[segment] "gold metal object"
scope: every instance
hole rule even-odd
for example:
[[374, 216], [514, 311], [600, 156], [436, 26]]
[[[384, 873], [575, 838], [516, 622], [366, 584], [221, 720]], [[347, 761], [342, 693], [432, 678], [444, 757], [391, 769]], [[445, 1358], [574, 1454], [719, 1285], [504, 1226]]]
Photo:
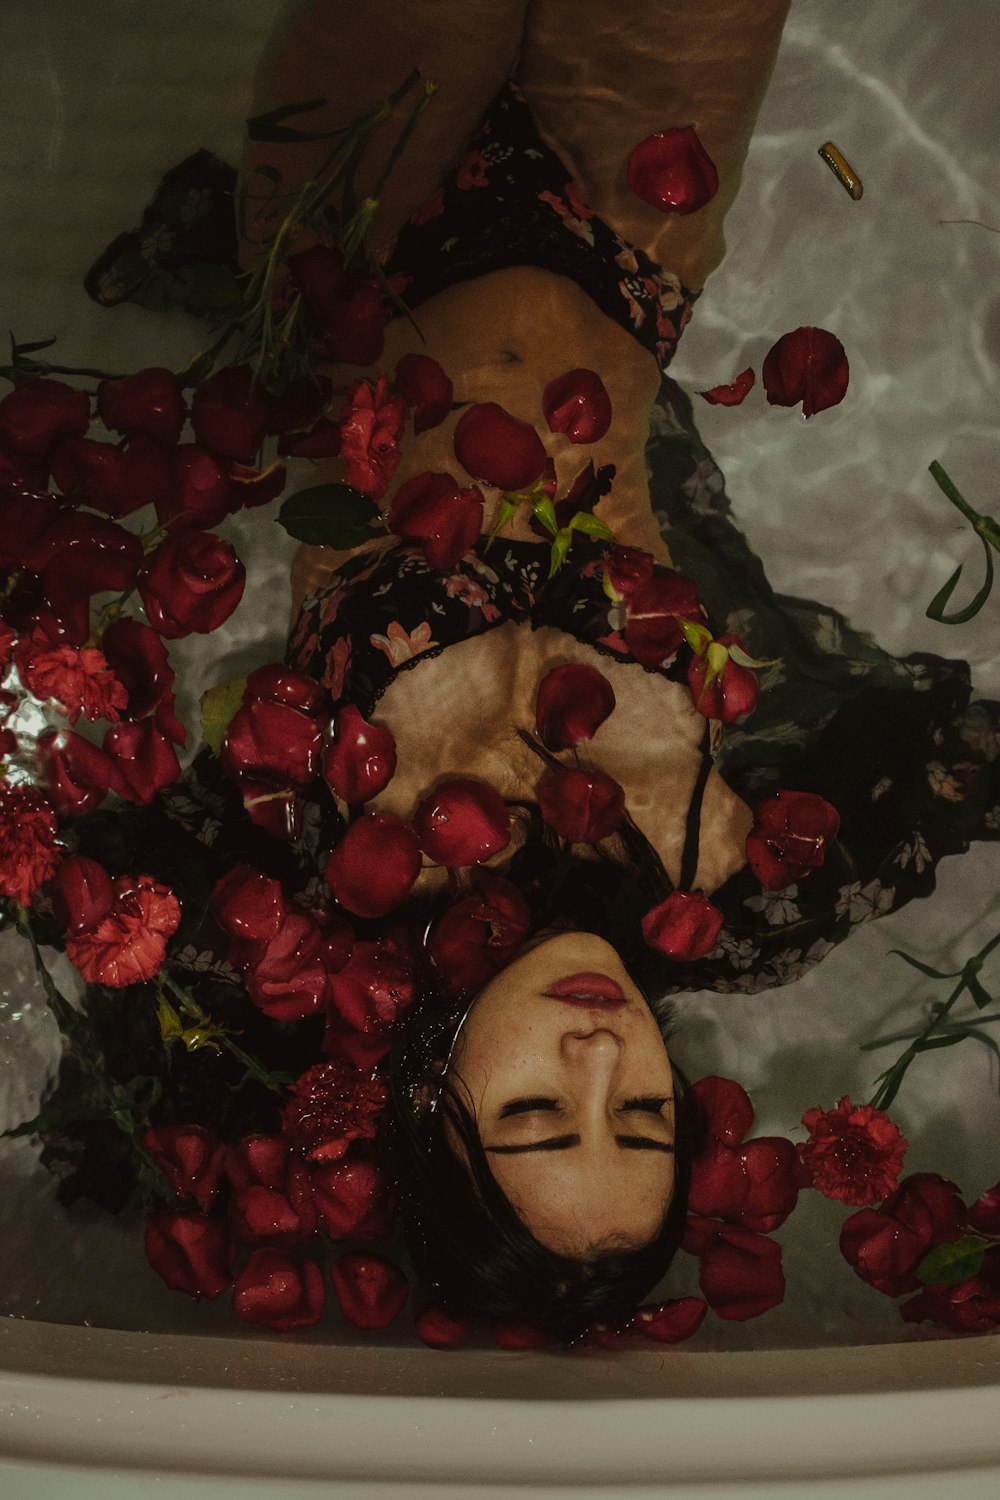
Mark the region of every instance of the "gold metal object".
[[863, 195], [863, 185], [858, 175], [833, 142], [828, 141], [821, 146], [818, 153], [831, 169], [853, 200], [858, 201]]

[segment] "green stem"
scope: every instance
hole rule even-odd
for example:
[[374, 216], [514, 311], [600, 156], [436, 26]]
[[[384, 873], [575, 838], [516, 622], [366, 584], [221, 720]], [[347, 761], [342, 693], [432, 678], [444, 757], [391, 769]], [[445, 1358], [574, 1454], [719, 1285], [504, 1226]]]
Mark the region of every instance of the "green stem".
[[[259, 1062], [237, 1045], [223, 1029], [217, 1027], [214, 1034], [219, 1043], [238, 1061], [243, 1065], [248, 1077], [283, 1097], [286, 1092], [286, 1083], [292, 1081], [283, 1075], [270, 1073]], [[194, 999], [188, 991], [176, 983], [168, 973], [160, 971], [160, 983], [174, 996], [186, 1018], [201, 1026], [213, 1024], [210, 1016]]]

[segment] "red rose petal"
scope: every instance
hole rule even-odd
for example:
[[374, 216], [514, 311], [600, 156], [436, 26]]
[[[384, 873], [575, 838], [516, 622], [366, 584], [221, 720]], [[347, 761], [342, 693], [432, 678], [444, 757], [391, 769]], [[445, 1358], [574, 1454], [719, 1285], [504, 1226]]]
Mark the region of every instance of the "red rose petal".
[[541, 438], [531, 425], [512, 416], [496, 403], [472, 405], [463, 413], [456, 426], [453, 440], [456, 457], [469, 474], [476, 479], [504, 490], [516, 491], [527, 488], [537, 480], [545, 468], [547, 457]]
[[453, 778], [442, 782], [419, 804], [414, 822], [421, 849], [437, 864], [455, 868], [481, 863], [506, 847], [510, 839], [509, 816], [502, 796], [486, 783], [472, 778]]
[[403, 356], [397, 364], [394, 376], [394, 383], [412, 410], [415, 435], [439, 425], [450, 412], [453, 400], [453, 384], [440, 364], [429, 356], [414, 353]]
[[609, 681], [597, 668], [584, 664], [567, 664], [551, 669], [541, 681], [536, 699], [536, 728], [543, 743], [552, 751], [570, 749], [592, 738], [600, 726], [614, 710], [616, 702], [614, 691]]
[[723, 384], [697, 393], [710, 404], [730, 407], [740, 405], [755, 385], [756, 377], [752, 367], [748, 367], [736, 376], [731, 384]]
[[403, 1310], [409, 1293], [408, 1280], [393, 1263], [379, 1256], [356, 1252], [342, 1256], [330, 1266], [331, 1277], [339, 1305], [345, 1318], [358, 1327], [368, 1329], [384, 1328], [393, 1322]]
[[688, 125], [654, 133], [638, 144], [629, 156], [627, 178], [631, 190], [643, 201], [664, 213], [691, 214], [704, 206], [718, 193], [719, 181], [716, 167], [701, 143], [693, 126]]
[[597, 442], [606, 435], [612, 421], [612, 406], [606, 389], [597, 372], [584, 368], [572, 369], [548, 384], [543, 395], [543, 410], [550, 430], [564, 434], [572, 443], [579, 444]]
[[645, 942], [657, 951], [677, 961], [691, 961], [702, 957], [715, 947], [724, 922], [723, 913], [701, 892], [675, 890], [642, 918], [641, 926]]
[[561, 837], [570, 842], [596, 843], [614, 834], [620, 826], [625, 813], [624, 792], [619, 783], [605, 773], [597, 770], [569, 769], [554, 769], [545, 773], [537, 787], [537, 801], [545, 822]]
[[802, 326], [784, 335], [770, 348], [762, 367], [762, 379], [770, 405], [793, 406], [801, 401], [805, 418], [837, 404], [844, 398], [849, 384], [849, 365], [844, 347], [834, 335], [821, 328]]
[[353, 823], [341, 841], [330, 854], [326, 868], [326, 877], [338, 902], [353, 914], [364, 917], [382, 917], [407, 898], [420, 872], [421, 863], [419, 838], [408, 823], [390, 814], [368, 814]]

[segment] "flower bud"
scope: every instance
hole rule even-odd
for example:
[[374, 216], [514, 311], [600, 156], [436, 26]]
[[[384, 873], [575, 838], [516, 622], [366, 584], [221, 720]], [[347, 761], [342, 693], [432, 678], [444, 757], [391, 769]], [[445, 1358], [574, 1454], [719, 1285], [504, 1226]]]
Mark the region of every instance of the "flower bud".
[[63, 859], [55, 873], [52, 894], [53, 910], [57, 920], [68, 932], [75, 933], [95, 927], [110, 912], [113, 901], [113, 885], [110, 875], [98, 862], [84, 855], [71, 855]]
[[395, 534], [418, 543], [431, 567], [443, 570], [452, 570], [473, 546], [481, 533], [483, 522], [483, 497], [477, 486], [461, 489], [450, 474], [428, 472], [414, 477], [404, 483], [393, 498], [388, 516], [389, 527]]
[[217, 1298], [232, 1286], [234, 1244], [226, 1220], [195, 1213], [160, 1212], [149, 1217], [145, 1235], [145, 1253], [151, 1265], [170, 1289], [184, 1292], [193, 1297]]
[[16, 387], [0, 401], [0, 442], [22, 454], [38, 458], [46, 456], [59, 439], [65, 437], [83, 437], [90, 423], [90, 400], [86, 393], [78, 391], [61, 381], [42, 378], [36, 378]]
[[129, 438], [141, 434], [166, 448], [178, 443], [185, 419], [185, 404], [176, 376], [167, 368], [151, 367], [120, 379], [104, 379], [98, 385], [97, 402], [100, 418], [106, 427]]
[[282, 1250], [264, 1247], [253, 1251], [236, 1280], [233, 1295], [233, 1309], [244, 1322], [281, 1332], [314, 1326], [321, 1316], [325, 1303], [325, 1285], [320, 1268], [311, 1260], [295, 1260]]

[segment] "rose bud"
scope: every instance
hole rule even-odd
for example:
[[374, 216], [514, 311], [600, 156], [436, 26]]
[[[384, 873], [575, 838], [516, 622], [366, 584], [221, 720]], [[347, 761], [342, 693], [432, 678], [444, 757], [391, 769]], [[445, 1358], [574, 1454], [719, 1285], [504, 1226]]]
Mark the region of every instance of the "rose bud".
[[227, 1148], [212, 1132], [197, 1125], [162, 1125], [148, 1128], [142, 1136], [143, 1148], [179, 1196], [193, 1199], [203, 1213], [207, 1213], [217, 1193]]
[[543, 1347], [550, 1342], [549, 1337], [540, 1329], [531, 1324], [502, 1319], [492, 1325], [492, 1333], [494, 1344], [500, 1348], [510, 1350], [529, 1350]]
[[249, 776], [237, 776], [237, 781], [244, 809], [251, 822], [270, 837], [293, 844], [300, 837], [302, 829], [302, 806], [295, 787], [276, 785], [273, 780], [256, 779]]
[[497, 791], [486, 783], [472, 778], [453, 778], [441, 782], [419, 805], [414, 820], [420, 848], [436, 863], [452, 869], [483, 862], [506, 847], [510, 839], [509, 817], [503, 799]]
[[779, 338], [765, 357], [762, 368], [762, 379], [769, 404], [794, 407], [801, 400], [805, 418], [838, 404], [844, 399], [849, 383], [849, 365], [844, 347], [834, 335], [820, 328], [806, 326], [795, 329]]
[[522, 894], [509, 882], [482, 869], [477, 872], [477, 891], [453, 903], [432, 926], [427, 941], [427, 950], [436, 967], [445, 978], [450, 993], [475, 993], [513, 958], [525, 941], [530, 923], [530, 912]]
[[343, 801], [352, 806], [361, 804], [376, 796], [389, 784], [396, 769], [396, 744], [390, 729], [367, 722], [355, 705], [345, 705], [336, 716], [336, 738], [324, 751], [322, 759], [322, 774], [330, 790]]
[[962, 1237], [965, 1209], [955, 1184], [934, 1173], [919, 1173], [908, 1176], [878, 1210], [863, 1209], [844, 1220], [840, 1235], [841, 1253], [861, 1279], [887, 1295], [898, 1296], [918, 1288], [920, 1283], [914, 1272], [925, 1254], [937, 1244], [954, 1242]]
[[54, 915], [62, 927], [73, 934], [96, 926], [110, 912], [113, 901], [113, 885], [110, 875], [98, 862], [84, 855], [71, 855], [62, 860], [53, 880], [52, 899]]
[[450, 474], [428, 472], [413, 477], [400, 487], [392, 501], [388, 515], [389, 528], [402, 538], [418, 543], [431, 567], [447, 571], [454, 568], [473, 546], [481, 533], [483, 522], [483, 497], [477, 486], [461, 489]]
[[699, 1256], [699, 1283], [708, 1303], [718, 1316], [735, 1321], [744, 1321], [762, 1314], [780, 1303], [784, 1297], [785, 1284], [781, 1266], [781, 1246], [765, 1236], [733, 1225], [713, 1224], [713, 1230]]
[[612, 686], [603, 673], [591, 666], [583, 664], [568, 664], [552, 668], [541, 682], [536, 699], [536, 728], [539, 736], [548, 749], [555, 751], [573, 748], [590, 739], [615, 708], [616, 700]]
[[641, 926], [645, 942], [657, 951], [677, 961], [692, 961], [703, 957], [715, 947], [724, 922], [723, 913], [701, 892], [675, 890], [642, 918]]
[[596, 843], [614, 834], [620, 826], [625, 814], [624, 792], [619, 783], [605, 773], [597, 770], [569, 769], [554, 769], [546, 772], [537, 786], [538, 806], [546, 823], [561, 837], [569, 842]]
[[384, 1328], [393, 1322], [402, 1311], [408, 1297], [409, 1287], [405, 1276], [394, 1264], [384, 1258], [354, 1251], [342, 1256], [331, 1265], [331, 1277], [341, 1312], [347, 1320], [359, 1328], [372, 1329]]
[[227, 620], [241, 600], [246, 582], [245, 569], [231, 544], [208, 532], [185, 530], [164, 539], [146, 562], [139, 576], [138, 587], [151, 625], [165, 639], [177, 639], [192, 633], [210, 633]]
[[101, 644], [108, 663], [127, 693], [126, 717], [132, 721], [151, 714], [157, 729], [175, 743], [184, 745], [186, 737], [186, 730], [175, 714], [173, 686], [175, 674], [169, 663], [169, 656], [161, 638], [148, 625], [136, 620], [124, 618], [114, 622], [105, 630]]
[[236, 1239], [243, 1243], [268, 1243], [286, 1248], [310, 1238], [317, 1228], [317, 1216], [307, 1172], [303, 1164], [298, 1160], [288, 1163], [283, 1179], [277, 1187], [249, 1183], [235, 1191], [230, 1203], [230, 1219]]
[[348, 363], [366, 366], [376, 363], [383, 353], [385, 338], [384, 332], [385, 318], [381, 291], [374, 282], [364, 282], [346, 296], [335, 302], [326, 316], [319, 331], [319, 340], [326, 355], [335, 363]]
[[571, 443], [580, 444], [597, 442], [606, 435], [611, 423], [612, 409], [608, 394], [599, 376], [592, 369], [572, 369], [548, 384], [543, 394], [543, 409], [550, 431], [564, 433]]
[[395, 370], [394, 383], [412, 410], [415, 435], [439, 425], [450, 412], [453, 400], [453, 384], [440, 364], [429, 356], [412, 353], [400, 358]]
[[55, 809], [61, 816], [77, 816], [98, 806], [109, 791], [114, 777], [113, 761], [103, 749], [71, 731], [61, 732], [52, 730], [39, 737], [37, 748], [45, 790]]
[[230, 509], [233, 513], [244, 508], [257, 508], [268, 504], [284, 491], [287, 479], [287, 471], [285, 465], [275, 460], [262, 468], [243, 465], [233, 461], [230, 466]]
[[638, 1309], [632, 1328], [644, 1337], [661, 1343], [675, 1343], [683, 1341], [692, 1336], [701, 1325], [708, 1310], [708, 1305], [703, 1299], [694, 1297], [684, 1297], [669, 1300], [660, 1304], [647, 1304]]
[[110, 788], [125, 800], [140, 804], [149, 803], [157, 792], [173, 782], [181, 772], [174, 746], [149, 718], [142, 720], [114, 725], [105, 735], [104, 749], [109, 759]]
[[194, 444], [184, 444], [177, 448], [171, 458], [171, 485], [169, 491], [156, 502], [156, 514], [161, 525], [170, 525], [172, 533], [185, 526], [208, 528], [218, 525], [235, 507], [232, 502], [230, 476], [220, 462], [206, 449]]
[[428, 1306], [415, 1318], [414, 1330], [418, 1338], [429, 1347], [437, 1349], [445, 1349], [459, 1346], [468, 1339], [472, 1326], [471, 1321], [459, 1319], [450, 1315], [439, 1307]]
[[693, 126], [688, 125], [654, 133], [638, 144], [630, 154], [627, 169], [628, 186], [644, 202], [666, 214], [690, 215], [705, 206], [718, 193], [719, 181], [715, 165], [703, 146]]
[[338, 1240], [367, 1237], [366, 1224], [376, 1219], [381, 1201], [387, 1194], [388, 1189], [378, 1168], [370, 1161], [341, 1159], [319, 1165], [312, 1173], [311, 1182], [313, 1197], [321, 1226], [330, 1239]]
[[723, 723], [733, 723], [754, 709], [758, 696], [758, 681], [740, 636], [727, 633], [713, 640], [703, 626], [695, 626], [694, 634], [704, 639], [704, 649], [699, 651], [697, 646], [688, 667], [687, 680], [696, 709], [707, 718], [717, 719]]
[[232, 776], [248, 777], [252, 780], [273, 781], [272, 791], [291, 785], [306, 786], [315, 779], [319, 766], [322, 743], [322, 728], [310, 711], [304, 711], [287, 702], [252, 697], [249, 682], [243, 703], [230, 722], [220, 757], [224, 769]]
[[49, 470], [47, 461], [33, 458], [27, 455], [6, 451], [0, 446], [0, 488], [16, 492], [25, 490], [36, 494], [45, 490], [48, 482]]
[[409, 964], [385, 942], [361, 942], [355, 944], [349, 961], [340, 972], [330, 975], [328, 988], [331, 1004], [343, 1020], [355, 1030], [366, 1033], [383, 1033], [390, 1029], [415, 998], [416, 988], [413, 972]]
[[757, 382], [753, 368], [749, 367], [737, 375], [731, 384], [723, 384], [697, 393], [710, 404], [731, 407], [741, 404]]
[[547, 457], [541, 438], [531, 425], [512, 416], [496, 403], [474, 404], [464, 411], [456, 426], [453, 439], [455, 455], [471, 477], [503, 490], [516, 491], [530, 487], [544, 471]]
[[191, 421], [197, 443], [221, 458], [251, 464], [259, 451], [268, 427], [268, 405], [266, 393], [254, 383], [253, 371], [249, 365], [222, 368], [204, 380], [194, 392], [191, 410]]
[[836, 839], [840, 828], [839, 815], [834, 807], [816, 794], [806, 792], [782, 790], [758, 806], [753, 827], [746, 841], [747, 859], [755, 876], [765, 890], [780, 890], [802, 878], [812, 869], [821, 867], [824, 861], [827, 843]]
[[659, 666], [676, 653], [684, 637], [682, 619], [696, 619], [702, 614], [696, 586], [690, 579], [670, 569], [655, 564], [651, 578], [626, 595], [626, 621], [623, 632], [625, 641], [635, 659], [646, 666]]
[[707, 1076], [692, 1084], [688, 1096], [698, 1117], [700, 1133], [708, 1140], [737, 1145], [744, 1140], [754, 1121], [753, 1107], [747, 1092], [735, 1080], [714, 1076]]
[[276, 934], [268, 943], [262, 954], [253, 959], [245, 978], [247, 993], [251, 1001], [265, 1014], [278, 1021], [287, 1022], [303, 1019], [321, 1010], [328, 978], [322, 963], [322, 938], [313, 920], [299, 911], [289, 911]]
[[329, 314], [344, 292], [344, 262], [340, 251], [322, 244], [318, 244], [289, 256], [286, 262], [288, 270], [312, 317], [321, 319]]
[[75, 390], [64, 382], [42, 378], [36, 378], [18, 386], [0, 401], [0, 442], [22, 454], [37, 458], [43, 458], [61, 437], [83, 437], [90, 423], [90, 400], [86, 393]]
[[285, 1183], [290, 1141], [282, 1134], [247, 1136], [227, 1148], [224, 1160], [224, 1171], [234, 1188], [238, 1189], [254, 1184], [277, 1189]]
[[368, 814], [353, 823], [342, 840], [332, 851], [326, 864], [326, 878], [337, 901], [353, 914], [364, 917], [383, 916], [400, 904], [409, 894], [421, 869], [420, 846], [411, 825], [391, 814]]
[[186, 414], [183, 397], [176, 376], [167, 368], [151, 367], [120, 379], [106, 379], [99, 382], [97, 394], [98, 413], [106, 428], [130, 438], [142, 434], [164, 447], [171, 447], [179, 441]]
[[236, 1280], [233, 1293], [233, 1309], [244, 1322], [279, 1332], [314, 1326], [320, 1319], [325, 1303], [325, 1287], [321, 1269], [311, 1260], [294, 1260], [282, 1250], [264, 1247], [253, 1251]]
[[604, 592], [616, 603], [630, 598], [641, 587], [649, 583], [653, 577], [654, 561], [652, 555], [640, 549], [615, 545], [605, 565]]
[[248, 865], [238, 864], [216, 882], [209, 900], [209, 909], [218, 926], [229, 936], [244, 941], [268, 943], [277, 936], [288, 914], [280, 883]]
[[145, 1234], [145, 1253], [151, 1265], [170, 1289], [184, 1292], [193, 1297], [216, 1298], [229, 1289], [232, 1284], [234, 1245], [226, 1220], [195, 1213], [160, 1212], [149, 1217]]

